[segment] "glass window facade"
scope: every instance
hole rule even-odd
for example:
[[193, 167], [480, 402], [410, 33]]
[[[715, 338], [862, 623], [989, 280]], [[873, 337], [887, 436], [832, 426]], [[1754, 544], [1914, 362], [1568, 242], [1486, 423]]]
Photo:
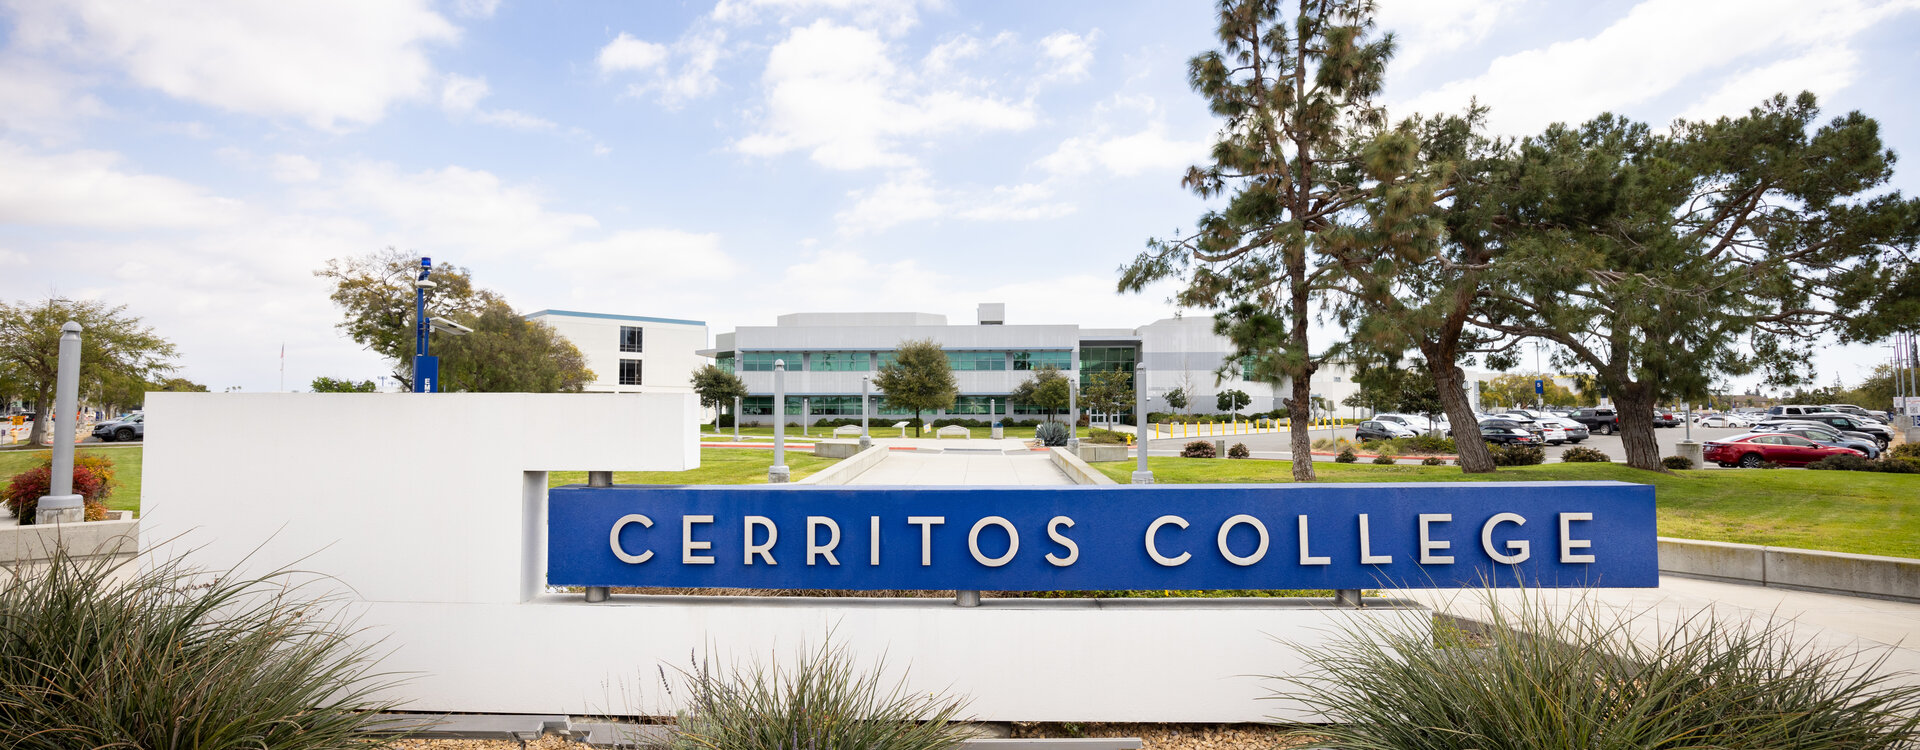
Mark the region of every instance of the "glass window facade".
[[620, 326], [620, 351], [626, 353], [639, 353], [643, 351], [643, 328], [631, 326]]
[[837, 416], [851, 416], [856, 417], [860, 415], [861, 400], [859, 396], [814, 396], [809, 398], [808, 407], [812, 415]]
[[994, 413], [1006, 415], [1008, 399], [1003, 396], [957, 396], [953, 407], [946, 411], [951, 415], [988, 415], [990, 402], [994, 409]]
[[716, 366], [724, 372], [733, 373], [736, 371], [736, 360], [733, 352], [722, 352], [717, 354], [715, 362]]
[[1135, 368], [1137, 360], [1137, 349], [1129, 346], [1114, 346], [1110, 347], [1095, 346], [1080, 348], [1080, 379], [1082, 388], [1091, 383], [1091, 375], [1098, 372], [1117, 371], [1132, 372]]
[[1007, 369], [1007, 351], [946, 351], [952, 371], [1001, 371]]
[[1011, 353], [1014, 370], [1037, 370], [1048, 366], [1052, 366], [1064, 371], [1071, 369], [1071, 351], [1015, 351]]
[[622, 359], [619, 362], [618, 385], [642, 385], [642, 360]]
[[803, 370], [803, 359], [800, 352], [777, 352], [749, 351], [740, 353], [742, 371], [750, 372], [763, 371], [768, 372], [773, 371], [775, 360], [785, 360], [788, 372]]
[[871, 357], [869, 352], [848, 352], [821, 351], [809, 353], [810, 361], [807, 369], [811, 371], [869, 371]]

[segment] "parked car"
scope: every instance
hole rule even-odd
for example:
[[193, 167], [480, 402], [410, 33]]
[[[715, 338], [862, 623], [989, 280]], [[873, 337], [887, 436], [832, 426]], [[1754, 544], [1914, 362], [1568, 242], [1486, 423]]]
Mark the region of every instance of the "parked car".
[[1567, 443], [1577, 444], [1590, 437], [1590, 430], [1584, 425], [1579, 422], [1563, 416], [1544, 417], [1541, 421], [1556, 424], [1565, 431]]
[[1883, 448], [1891, 444], [1892, 431], [1876, 421], [1852, 415], [1835, 412], [1819, 412], [1800, 415], [1789, 418], [1772, 418], [1759, 423], [1761, 427], [1797, 422], [1804, 423], [1820, 423], [1840, 430], [1869, 434]]
[[1356, 437], [1360, 440], [1382, 440], [1400, 437], [1410, 437], [1419, 433], [1415, 430], [1405, 425], [1383, 420], [1375, 419], [1361, 422], [1356, 428]]
[[1880, 411], [1868, 410], [1858, 406], [1849, 404], [1827, 404], [1827, 408], [1832, 411], [1860, 416], [1876, 420], [1883, 423], [1891, 423], [1891, 413]]
[[1878, 458], [1881, 452], [1879, 445], [1867, 435], [1860, 433], [1842, 433], [1822, 425], [1814, 424], [1790, 425], [1769, 429], [1768, 432], [1795, 435], [1827, 446], [1848, 448], [1859, 452], [1871, 459]]
[[1856, 440], [1878, 446], [1878, 441], [1875, 435], [1868, 433], [1842, 429], [1817, 421], [1795, 421], [1788, 420], [1775, 420], [1762, 425], [1757, 425], [1750, 428], [1749, 432], [1756, 433], [1779, 432], [1789, 428], [1812, 428], [1836, 433], [1846, 440]]
[[123, 417], [97, 424], [91, 433], [102, 442], [127, 441], [144, 438], [144, 413], [135, 412]]
[[1591, 432], [1607, 435], [1611, 435], [1618, 431], [1618, 416], [1614, 409], [1606, 407], [1576, 409], [1569, 418], [1586, 425]]
[[1753, 420], [1738, 414], [1712, 414], [1699, 419], [1699, 424], [1704, 427], [1747, 427], [1752, 426]]
[[1655, 427], [1675, 427], [1682, 425], [1682, 419], [1674, 412], [1670, 410], [1657, 410], [1653, 411], [1652, 420]]
[[1524, 426], [1546, 443], [1554, 445], [1564, 444], [1570, 438], [1555, 418], [1539, 416], [1534, 412], [1518, 410], [1499, 415], [1498, 418], [1511, 420]]
[[1784, 416], [1795, 416], [1832, 411], [1825, 406], [1803, 405], [1793, 405], [1776, 405], [1768, 408], [1765, 413], [1771, 417]]
[[1418, 432], [1427, 432], [1435, 429], [1437, 425], [1427, 418], [1419, 415], [1392, 413], [1382, 413], [1373, 415], [1372, 420], [1388, 422], [1404, 426]]
[[1755, 469], [1768, 462], [1785, 465], [1803, 466], [1831, 455], [1865, 455], [1851, 449], [1825, 446], [1796, 435], [1780, 433], [1746, 434], [1727, 441], [1711, 441], [1703, 445], [1703, 458], [1724, 467], [1738, 466]]
[[1494, 418], [1482, 421], [1480, 427], [1482, 438], [1488, 442], [1506, 444], [1538, 445], [1542, 443], [1542, 438], [1522, 424], [1511, 420]]

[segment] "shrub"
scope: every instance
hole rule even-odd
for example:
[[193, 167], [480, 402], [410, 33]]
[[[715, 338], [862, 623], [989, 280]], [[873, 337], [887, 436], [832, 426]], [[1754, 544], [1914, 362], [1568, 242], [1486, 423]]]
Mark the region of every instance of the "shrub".
[[1335, 462], [1348, 464], [1357, 462], [1357, 457], [1352, 446], [1349, 445], [1343, 448], [1335, 458]]
[[1090, 417], [1085, 416], [1081, 416], [1076, 420], [1076, 425], [1083, 428], [1090, 426]]
[[1097, 444], [1124, 444], [1128, 441], [1123, 433], [1102, 429], [1092, 429], [1082, 441]]
[[1786, 620], [1719, 619], [1710, 608], [1676, 624], [1644, 629], [1631, 613], [1613, 612], [1590, 600], [1559, 608], [1524, 599], [1516, 606], [1487, 594], [1489, 625], [1476, 635], [1478, 648], [1436, 636], [1421, 622], [1402, 620], [1390, 625], [1351, 626], [1344, 636], [1309, 650], [1309, 677], [1287, 679], [1287, 692], [1330, 722], [1296, 729], [1316, 746], [1422, 749], [1624, 747], [1657, 748], [1905, 748], [1920, 740], [1920, 686], [1888, 680], [1885, 654], [1821, 649], [1795, 634]]
[[371, 696], [393, 685], [373, 670], [371, 644], [327, 613], [343, 611], [343, 601], [309, 596], [291, 572], [281, 571], [259, 577], [203, 573], [173, 561], [116, 562], [106, 556], [77, 561], [61, 549], [36, 575], [10, 577], [0, 592], [0, 747], [22, 750], [112, 747], [164, 750], [200, 748], [270, 748], [288, 750], [376, 747], [386, 743], [363, 733], [375, 713], [395, 707]]
[[1886, 455], [1894, 457], [1905, 458], [1920, 458], [1920, 443], [1911, 443], [1911, 442], [1892, 447]]
[[1920, 473], [1920, 465], [1907, 459], [1891, 458], [1879, 460], [1870, 460], [1858, 455], [1843, 455], [1827, 456], [1817, 461], [1809, 463], [1806, 468], [1816, 470], [1837, 470], [1894, 473]]
[[1396, 463], [1395, 459], [1390, 454], [1381, 454], [1376, 456], [1372, 459], [1372, 463], [1378, 465], [1391, 465]]
[[724, 748], [731, 750], [786, 750], [796, 748], [871, 748], [891, 750], [940, 750], [957, 747], [968, 737], [958, 719], [964, 700], [908, 689], [904, 681], [887, 686], [880, 683], [881, 663], [862, 671], [842, 648], [825, 647], [802, 656], [793, 667], [753, 665], [718, 676], [706, 669], [684, 676], [690, 684], [689, 707], [678, 715], [671, 747], [677, 750]]
[[[95, 451], [75, 454], [73, 474], [73, 491], [83, 497], [84, 521], [106, 520], [105, 500], [117, 485], [111, 459]], [[13, 476], [6, 487], [0, 490], [0, 496], [22, 525], [34, 525], [39, 499], [51, 492], [51, 452], [40, 455], [44, 462], [40, 466]]]
[[1403, 438], [1395, 442], [1404, 442], [1408, 452], [1450, 454], [1457, 454], [1457, 446], [1453, 438], [1435, 434], [1422, 433], [1408, 438]]
[[1228, 458], [1235, 459], [1245, 459], [1250, 457], [1250, 451], [1244, 443], [1236, 443], [1228, 449]]
[[1672, 455], [1663, 458], [1662, 463], [1663, 467], [1669, 470], [1689, 470], [1695, 468], [1693, 461], [1688, 457], [1677, 455]]
[[720, 414], [716, 420], [716, 428], [731, 428], [735, 420], [734, 415], [730, 414]]
[[1443, 465], [1447, 462], [1440, 457], [1434, 456], [1428, 456], [1423, 459], [1421, 463], [1426, 466], [1438, 466]]
[[1182, 449], [1181, 456], [1189, 458], [1216, 458], [1216, 452], [1212, 443], [1208, 441], [1193, 441], [1186, 444]]
[[1488, 447], [1496, 466], [1521, 466], [1538, 465], [1544, 462], [1544, 451], [1536, 446], [1512, 445], [1505, 445], [1489, 443]]
[[1562, 454], [1562, 461], [1566, 463], [1609, 463], [1612, 459], [1605, 453], [1597, 449], [1579, 446], [1567, 448]]
[[1315, 450], [1332, 451], [1338, 446], [1334, 438], [1317, 438], [1312, 440], [1311, 447]]
[[1058, 422], [1043, 422], [1035, 428], [1035, 437], [1043, 446], [1065, 446], [1069, 440], [1070, 432], [1066, 425]]

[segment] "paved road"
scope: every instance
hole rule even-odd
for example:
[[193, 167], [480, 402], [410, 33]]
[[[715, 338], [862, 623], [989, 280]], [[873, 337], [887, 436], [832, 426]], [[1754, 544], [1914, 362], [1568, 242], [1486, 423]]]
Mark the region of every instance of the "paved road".
[[[1290, 436], [1286, 431], [1257, 434], [1228, 436], [1223, 438], [1201, 438], [1211, 440], [1224, 438], [1229, 446], [1244, 442], [1257, 458], [1287, 458], [1290, 452]], [[1625, 453], [1620, 436], [1594, 435], [1577, 445], [1601, 450], [1617, 462], [1625, 460]], [[1685, 427], [1656, 428], [1655, 435], [1663, 456], [1677, 454], [1677, 443], [1685, 439], [1688, 433]], [[1746, 428], [1704, 428], [1696, 426], [1692, 428], [1693, 439], [1702, 442], [1738, 435], [1748, 432]], [[1152, 441], [1150, 447], [1152, 455], [1176, 455], [1189, 439], [1162, 439]], [[1351, 427], [1332, 430], [1316, 430], [1312, 433], [1315, 439], [1338, 436], [1351, 439], [1354, 433]], [[1561, 453], [1574, 444], [1545, 447], [1547, 463], [1558, 462]], [[1327, 456], [1316, 456], [1315, 460], [1332, 460]], [[1706, 468], [1717, 468], [1710, 464]]]

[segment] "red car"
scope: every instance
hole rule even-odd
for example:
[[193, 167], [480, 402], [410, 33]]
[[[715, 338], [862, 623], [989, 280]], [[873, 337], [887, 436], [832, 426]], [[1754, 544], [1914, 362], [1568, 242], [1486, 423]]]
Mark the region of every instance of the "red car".
[[1739, 466], [1753, 468], [1768, 462], [1784, 465], [1802, 466], [1830, 455], [1864, 455], [1857, 451], [1846, 448], [1824, 446], [1795, 435], [1777, 433], [1748, 434], [1726, 442], [1706, 442], [1703, 447], [1703, 458], [1725, 467]]

